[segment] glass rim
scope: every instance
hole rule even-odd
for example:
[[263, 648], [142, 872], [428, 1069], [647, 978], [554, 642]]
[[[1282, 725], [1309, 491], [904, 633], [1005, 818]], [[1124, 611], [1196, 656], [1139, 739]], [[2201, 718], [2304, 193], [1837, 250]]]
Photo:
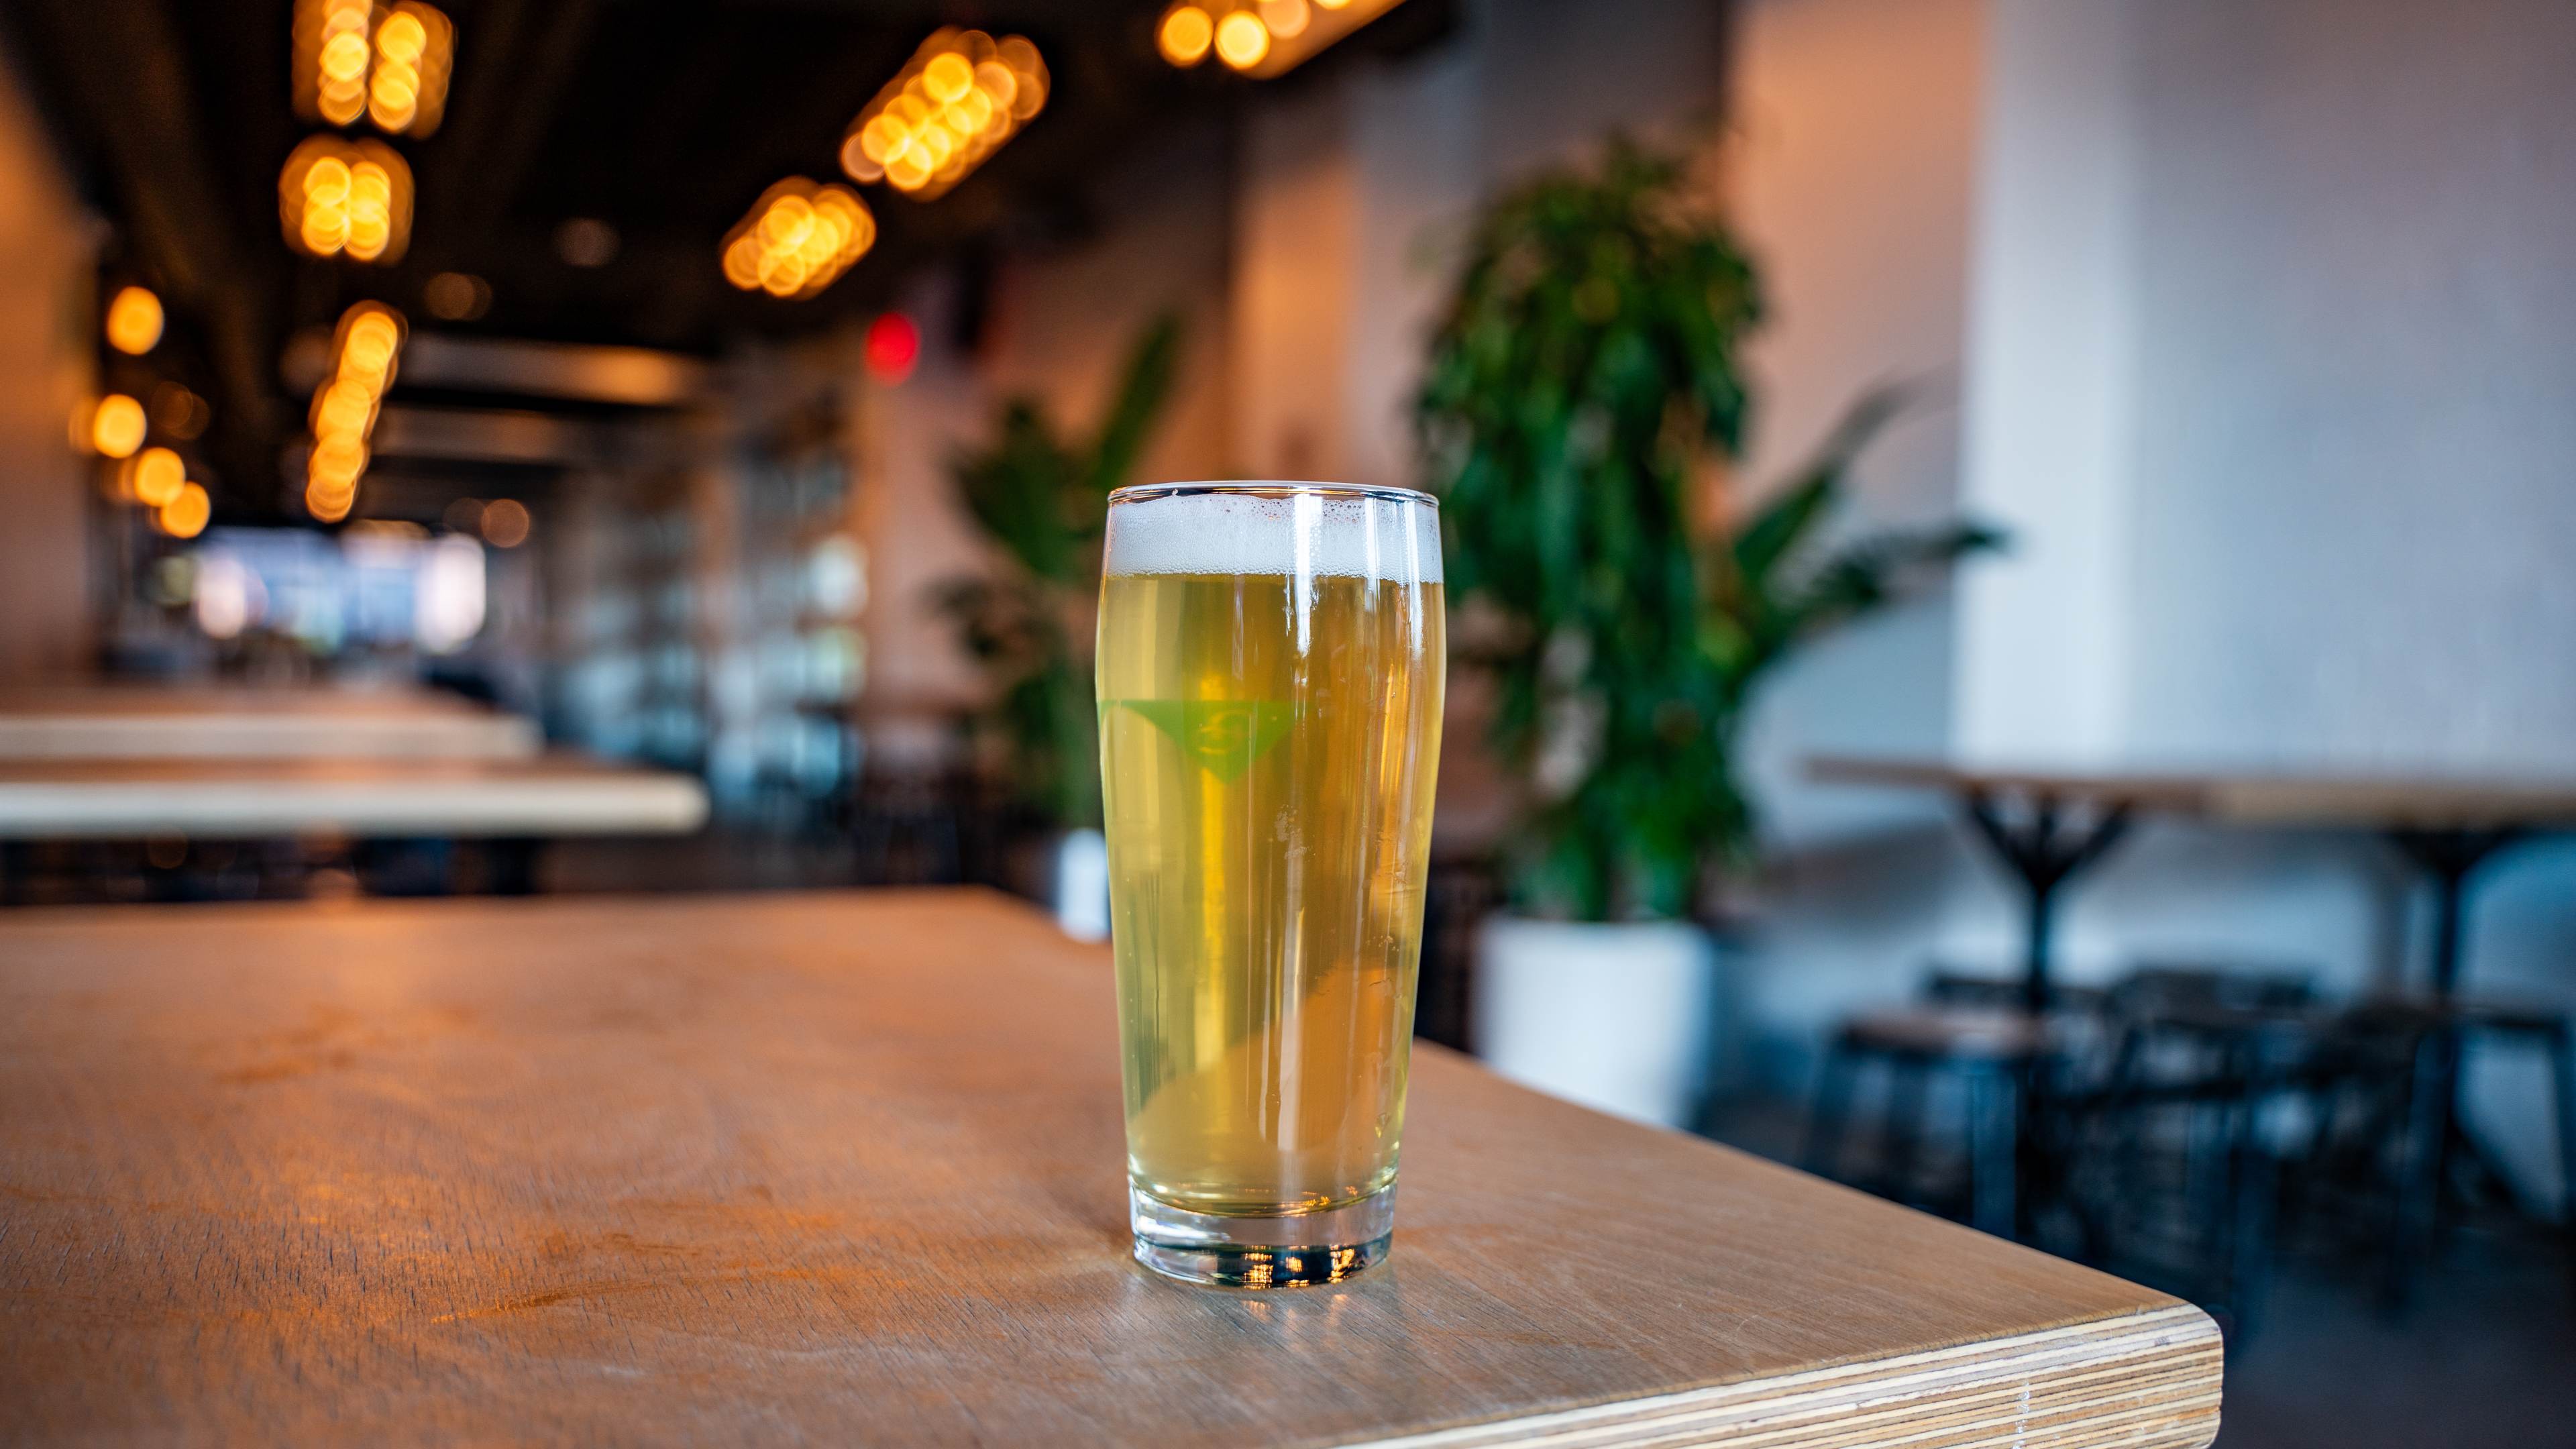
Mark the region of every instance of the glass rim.
[[1395, 486], [1296, 480], [1231, 480], [1227, 481], [1193, 481], [1133, 484], [1114, 489], [1107, 496], [1107, 504], [1114, 505], [1183, 496], [1222, 495], [1278, 498], [1312, 496], [1423, 504], [1438, 509], [1439, 501], [1435, 495], [1419, 490]]

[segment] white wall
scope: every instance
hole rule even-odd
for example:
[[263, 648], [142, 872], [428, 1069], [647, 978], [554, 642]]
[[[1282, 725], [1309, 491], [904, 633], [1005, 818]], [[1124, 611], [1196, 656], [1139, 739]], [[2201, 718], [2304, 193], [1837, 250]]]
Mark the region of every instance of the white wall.
[[2556, 0], [2268, 0], [2263, 5], [2190, 0], [2136, 6], [2132, 62], [2138, 163], [2134, 251], [2137, 306], [2129, 740], [2138, 751], [2478, 769], [2576, 770], [2576, 270], [2576, 8]]
[[1239, 145], [1241, 181], [1231, 201], [1237, 249], [1231, 275], [1229, 353], [1235, 457], [1251, 478], [1336, 479], [1348, 476], [1353, 419], [1346, 382], [1352, 365], [1351, 334], [1356, 312], [1355, 251], [1371, 199], [1360, 192], [1353, 150], [1348, 87], [1338, 85], [1271, 98], [1248, 117]]
[[1233, 447], [1229, 358], [1231, 259], [1235, 245], [1228, 205], [1229, 155], [1223, 130], [1211, 126], [1164, 139], [1133, 161], [1105, 188], [1098, 207], [1099, 231], [1075, 244], [1012, 260], [996, 277], [987, 342], [975, 365], [987, 389], [998, 397], [1022, 393], [1045, 397], [1061, 422], [1080, 432], [1096, 426], [1139, 330], [1160, 311], [1177, 313], [1184, 328], [1182, 367], [1163, 421], [1138, 468], [1138, 482], [1223, 477]]
[[2563, 561], [2576, 529], [2576, 284], [2562, 245], [2576, 226], [2576, 99], [2562, 61], [2576, 50], [2576, 10], [2552, 0], [2488, 0], [2429, 7], [2398, 0], [1993, 0], [1992, 77], [1977, 199], [1967, 498], [2014, 524], [2017, 556], [1969, 585], [1961, 634], [1960, 742], [1968, 750], [2494, 770], [2567, 768], [2576, 757], [2576, 670], [2549, 666], [2576, 644], [2576, 574]]
[[[1849, 526], [1918, 521], [1956, 511], [1959, 495], [1972, 183], [1978, 151], [1987, 0], [1750, 0], [1739, 8], [1724, 192], [1731, 215], [1759, 264], [1770, 314], [1751, 351], [1757, 416], [1740, 486], [1752, 494], [1778, 483], [1802, 460], [1855, 397], [1876, 385], [1902, 381], [1918, 394], [1915, 403], [1859, 461]], [[1935, 798], [1812, 786], [1803, 776], [1804, 757], [1821, 751], [1938, 756], [1951, 744], [1953, 601], [1944, 593], [1825, 640], [1794, 659], [1763, 693], [1747, 732], [1747, 756], [1775, 865], [1747, 914], [1753, 926], [1734, 981], [1737, 1008], [1753, 1034], [1799, 1038], [1837, 1013], [1905, 990], [1938, 936], [2004, 924], [2004, 900], [1990, 889]]]
[[2128, 91], [2129, 9], [2121, 3], [1993, 0], [1984, 35], [1988, 52], [1981, 145], [1973, 184], [1975, 253], [1962, 278], [1971, 299], [1964, 501], [2012, 531], [2010, 565], [1976, 569], [1962, 585], [1955, 748], [1964, 753], [2027, 757], [2117, 755], [2123, 743], [2129, 688], [2126, 578], [2134, 331], [2134, 120]]
[[[1755, 402], [1750, 448], [1734, 485], [1748, 504], [1785, 481], [1860, 395], [1891, 382], [1911, 389], [1914, 403], [1858, 461], [1845, 528], [1931, 520], [1959, 508], [1960, 407], [1971, 180], [1976, 156], [1985, 0], [1747, 0], [1738, 13], [1731, 115], [1723, 166], [1726, 208], [1757, 263], [1769, 313], [1749, 352]], [[1764, 693], [1747, 738], [1750, 765], [1772, 843], [1789, 851], [1822, 847], [1858, 831], [1923, 825], [1937, 818], [1936, 803], [1811, 787], [1803, 778], [1802, 757], [1819, 752], [1926, 754], [1949, 746], [1953, 624], [1950, 599], [1942, 594], [1826, 640], [1795, 659]]]

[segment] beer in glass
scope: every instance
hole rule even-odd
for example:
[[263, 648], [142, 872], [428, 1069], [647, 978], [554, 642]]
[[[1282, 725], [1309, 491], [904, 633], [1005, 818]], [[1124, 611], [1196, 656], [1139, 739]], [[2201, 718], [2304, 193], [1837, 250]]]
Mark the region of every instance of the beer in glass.
[[1260, 1287], [1337, 1281], [1381, 1259], [1389, 1246], [1408, 1068], [1445, 669], [1442, 575], [1435, 500], [1408, 490], [1317, 484], [1244, 483], [1131, 486], [1110, 496], [1097, 671], [1133, 1228], [1140, 1262], [1188, 1281]]

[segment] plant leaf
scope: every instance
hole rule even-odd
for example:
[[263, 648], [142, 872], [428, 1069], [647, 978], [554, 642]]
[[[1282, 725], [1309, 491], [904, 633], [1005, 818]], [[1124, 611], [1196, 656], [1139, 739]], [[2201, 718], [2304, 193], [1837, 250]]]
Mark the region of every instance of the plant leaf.
[[1859, 453], [1907, 405], [1906, 391], [1897, 385], [1883, 385], [1866, 392], [1847, 409], [1814, 455], [1793, 475], [1793, 481], [1738, 530], [1733, 544], [1734, 566], [1748, 589], [1758, 593], [1773, 570], [1790, 555], [1835, 503], [1841, 482]]
[[1094, 496], [1105, 500], [1107, 493], [1129, 481], [1178, 377], [1184, 328], [1177, 314], [1165, 312], [1150, 322], [1132, 347], [1111, 406], [1095, 438], [1079, 487], [1086, 500]]
[[1874, 610], [1943, 577], [1946, 566], [1967, 555], [2001, 549], [2006, 536], [1998, 530], [1971, 520], [1916, 530], [1888, 531], [1859, 540], [1826, 559], [1783, 603], [1779, 611], [1781, 632], [1789, 639], [1804, 638]]
[[990, 440], [955, 452], [950, 465], [960, 500], [988, 537], [1016, 566], [1000, 577], [950, 582], [936, 588], [935, 599], [956, 624], [960, 643], [983, 667], [992, 685], [991, 699], [972, 724], [977, 734], [1003, 744], [1008, 772], [1019, 798], [1063, 826], [1092, 825], [1099, 821], [1097, 718], [1088, 641], [1073, 638], [1065, 623], [1073, 600], [1098, 590], [1098, 545], [1108, 492], [1132, 472], [1171, 391], [1179, 360], [1180, 323], [1168, 314], [1149, 325], [1131, 350], [1116, 394], [1096, 435], [1080, 447], [1068, 442], [1041, 402], [1029, 397], [1008, 398], [997, 408]]

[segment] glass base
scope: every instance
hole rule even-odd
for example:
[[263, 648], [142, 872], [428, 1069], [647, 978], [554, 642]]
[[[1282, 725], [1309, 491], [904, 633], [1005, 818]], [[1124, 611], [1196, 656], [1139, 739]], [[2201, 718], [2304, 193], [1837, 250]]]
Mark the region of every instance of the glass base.
[[1395, 1193], [1392, 1185], [1358, 1202], [1329, 1211], [1275, 1216], [1214, 1215], [1177, 1208], [1130, 1185], [1131, 1220], [1136, 1261], [1166, 1276], [1197, 1284], [1251, 1288], [1307, 1286], [1339, 1282], [1385, 1259], [1391, 1243]]

